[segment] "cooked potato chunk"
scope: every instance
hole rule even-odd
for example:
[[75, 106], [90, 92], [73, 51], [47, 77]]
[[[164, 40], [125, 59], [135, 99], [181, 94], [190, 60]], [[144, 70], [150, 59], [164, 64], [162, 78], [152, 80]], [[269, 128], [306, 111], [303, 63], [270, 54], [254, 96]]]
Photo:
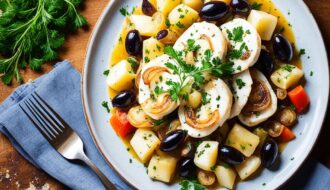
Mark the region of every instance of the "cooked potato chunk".
[[249, 22], [255, 27], [259, 34], [262, 40], [264, 40], [269, 41], [272, 37], [272, 36], [277, 24], [277, 17], [274, 16], [265, 12], [256, 10], [252, 10], [249, 15], [247, 19], [248, 23]]
[[120, 61], [129, 57], [128, 53], [126, 52], [125, 43], [125, 39], [127, 35], [128, 32], [133, 28], [129, 19], [127, 18], [126, 17], [123, 23], [119, 36], [118, 40], [114, 46], [112, 51], [110, 60], [109, 65], [112, 66], [116, 64]]
[[143, 45], [143, 62], [146, 63], [147, 63], [152, 60], [163, 54], [164, 45], [160, 42], [154, 38], [150, 38], [146, 40], [144, 40]]
[[177, 159], [169, 155], [165, 155], [165, 154], [160, 155], [154, 154], [151, 159], [149, 163], [148, 170], [148, 175], [153, 179], [165, 182], [170, 182], [174, 174], [177, 162]]
[[221, 1], [226, 3], [227, 4], [231, 4], [229, 3], [233, 0], [205, 0], [204, 3], [206, 3], [212, 1]]
[[259, 137], [246, 129], [240, 125], [236, 123], [229, 133], [226, 141], [226, 145], [230, 146], [235, 148], [241, 152], [247, 157], [251, 156], [255, 150], [259, 143]]
[[194, 162], [196, 166], [202, 169], [207, 171], [211, 171], [211, 168], [216, 164], [218, 152], [218, 147], [219, 143], [216, 141], [203, 141], [197, 148], [194, 158]]
[[157, 10], [161, 12], [166, 16], [170, 13], [172, 9], [181, 3], [181, 0], [157, 0]]
[[199, 12], [199, 11], [203, 5], [203, 0], [183, 0], [182, 3]]
[[115, 91], [115, 90], [109, 87], [108, 88], [108, 95], [110, 98], [111, 99], [115, 97], [119, 92]]
[[125, 90], [132, 88], [133, 84], [132, 82], [136, 75], [134, 74], [132, 70], [131, 65], [127, 60], [122, 60], [122, 61], [110, 68], [110, 71], [107, 80], [107, 85], [111, 88], [116, 91], [120, 91]]
[[242, 180], [243, 180], [249, 177], [250, 176], [260, 167], [261, 163], [261, 159], [258, 157], [253, 155], [245, 160], [244, 162], [240, 164], [235, 166], [235, 168], [238, 174]]
[[287, 89], [297, 84], [303, 76], [304, 74], [304, 72], [296, 66], [287, 64], [283, 64], [282, 66], [271, 75], [271, 81], [278, 87], [282, 89]]
[[218, 165], [215, 170], [215, 172], [219, 185], [226, 188], [231, 189], [233, 189], [235, 182], [236, 177], [237, 175], [234, 169], [229, 166], [225, 165], [227, 166], [222, 165]]
[[165, 23], [166, 19], [164, 15], [162, 13], [158, 12], [156, 12], [152, 17], [144, 15], [134, 15], [130, 16], [131, 23], [132, 23], [134, 28], [139, 31], [142, 36], [147, 36], [151, 37], [152, 36], [156, 36], [159, 31], [166, 28], [166, 24]]
[[150, 158], [154, 151], [158, 146], [160, 143], [160, 141], [154, 133], [153, 131], [147, 129], [139, 128], [141, 129], [137, 129], [130, 142], [131, 145], [138, 156], [141, 159], [142, 163], [146, 163]]
[[195, 22], [198, 20], [199, 16], [198, 12], [184, 4], [180, 4], [171, 11], [168, 17], [170, 24], [171, 24], [170, 29], [179, 33], [182, 33], [188, 28]]

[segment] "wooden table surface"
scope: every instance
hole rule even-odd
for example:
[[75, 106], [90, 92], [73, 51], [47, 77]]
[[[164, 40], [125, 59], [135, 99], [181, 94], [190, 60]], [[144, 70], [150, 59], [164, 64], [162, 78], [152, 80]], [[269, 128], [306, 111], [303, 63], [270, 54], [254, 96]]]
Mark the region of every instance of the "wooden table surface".
[[[28, 163], [11, 145], [7, 138], [0, 134], [0, 189], [25, 189], [29, 188], [44, 189], [67, 189], [64, 186], [43, 172]], [[87, 44], [92, 31], [99, 16], [109, 1], [110, 0], [85, 0], [85, 5], [82, 14], [86, 17], [89, 22], [89, 30], [82, 30], [73, 35], [69, 36], [64, 46], [60, 51], [60, 55], [61, 59], [67, 59], [71, 61], [75, 68], [81, 72], [82, 71]], [[323, 35], [327, 48], [330, 48], [330, 19], [329, 15], [330, 5], [330, 0], [305, 0], [306, 3], [315, 17], [319, 25]], [[330, 112], [329, 112], [319, 139], [311, 155], [311, 157], [319, 160], [330, 168], [330, 139], [330, 130], [329, 126], [330, 122]], [[35, 79], [41, 75], [50, 71], [52, 67], [51, 63], [43, 66], [42, 71], [37, 73], [30, 70], [23, 71], [23, 76], [26, 81]], [[4, 101], [8, 96], [19, 84], [14, 84], [11, 86], [6, 86], [2, 83], [0, 83], [0, 102]]]

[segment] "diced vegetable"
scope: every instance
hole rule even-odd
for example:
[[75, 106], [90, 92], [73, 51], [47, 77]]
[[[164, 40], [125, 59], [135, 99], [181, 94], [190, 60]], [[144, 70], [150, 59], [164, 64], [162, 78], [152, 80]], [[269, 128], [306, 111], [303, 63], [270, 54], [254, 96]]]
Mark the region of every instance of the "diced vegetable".
[[115, 89], [110, 88], [109, 86], [108, 89], [108, 95], [111, 99], [115, 97], [119, 92], [114, 90]]
[[122, 25], [121, 30], [119, 34], [118, 40], [116, 44], [114, 46], [111, 53], [111, 56], [109, 65], [112, 66], [116, 64], [122, 60], [127, 59], [129, 56], [125, 48], [125, 39], [128, 32], [133, 29], [133, 25], [132, 27], [130, 20], [127, 18], [126, 17]]
[[132, 82], [136, 75], [133, 73], [131, 65], [127, 60], [122, 60], [122, 61], [115, 65], [111, 68], [107, 79], [107, 85], [111, 88], [118, 92], [121, 91], [131, 89], [133, 85], [133, 82]]
[[284, 127], [282, 132], [280, 136], [278, 138], [279, 141], [282, 142], [288, 142], [294, 139], [295, 138], [295, 134], [287, 127]]
[[149, 160], [153, 153], [155, 149], [159, 146], [160, 142], [160, 141], [157, 137], [153, 131], [146, 129], [140, 128], [136, 130], [136, 131], [130, 142], [131, 145], [138, 156], [141, 159], [142, 163], [146, 163]]
[[298, 113], [300, 113], [306, 109], [308, 107], [309, 103], [309, 99], [308, 95], [304, 89], [301, 85], [299, 85], [288, 93], [288, 95], [291, 101], [295, 107], [295, 108]]
[[162, 13], [158, 12], [156, 12], [152, 17], [143, 15], [134, 15], [130, 16], [130, 19], [135, 29], [139, 31], [142, 36], [156, 36], [159, 31], [166, 28], [166, 26], [165, 21], [166, 21], [165, 17]]
[[203, 5], [203, 1], [201, 0], [183, 0], [182, 3], [197, 11], [199, 11]]
[[250, 176], [260, 167], [261, 163], [261, 159], [259, 157], [252, 155], [254, 156], [252, 156], [248, 158], [242, 163], [240, 165], [236, 165], [235, 168], [238, 174], [242, 180], [244, 180]]
[[116, 109], [112, 116], [111, 115], [110, 121], [111, 125], [118, 135], [122, 138], [124, 138], [129, 134], [135, 131], [135, 128], [128, 122], [127, 118], [127, 114], [124, 112]]
[[181, 33], [183, 32], [195, 22], [197, 21], [199, 17], [199, 13], [193, 9], [184, 4], [180, 4], [171, 11], [168, 17], [170, 24], [171, 24], [170, 29], [179, 33]]
[[198, 145], [194, 158], [194, 162], [196, 166], [202, 169], [207, 171], [211, 171], [213, 166], [215, 166], [217, 160], [218, 150], [219, 143], [216, 141], [204, 141]]
[[154, 179], [165, 182], [167, 183], [171, 181], [171, 180], [174, 175], [175, 170], [177, 162], [177, 159], [169, 155], [165, 155], [165, 154], [160, 155], [154, 154], [151, 159], [149, 163], [148, 170], [148, 175], [153, 179]]
[[282, 66], [271, 75], [271, 81], [278, 87], [283, 89], [287, 89], [297, 84], [303, 76], [304, 74], [302, 70], [297, 67], [293, 65], [287, 64], [283, 64]]
[[181, 0], [157, 0], [157, 7], [158, 11], [162, 12], [166, 17], [169, 13], [170, 13], [172, 9], [181, 3]]
[[230, 146], [235, 148], [245, 155], [247, 157], [251, 156], [254, 152], [259, 143], [259, 137], [246, 129], [240, 125], [239, 124], [235, 124], [231, 131], [229, 133], [226, 141], [226, 145]]
[[274, 16], [265, 12], [256, 10], [251, 10], [251, 11], [247, 19], [248, 23], [249, 22], [255, 27], [259, 34], [262, 40], [266, 40], [267, 41], [271, 40], [272, 36], [277, 24], [277, 17]]
[[218, 165], [215, 170], [215, 172], [218, 182], [221, 187], [224, 187], [229, 189], [233, 189], [235, 182], [236, 177], [237, 175], [234, 169], [232, 168], [228, 165]]
[[146, 40], [144, 40], [143, 45], [143, 62], [146, 63], [147, 63], [152, 60], [163, 54], [164, 45], [160, 42], [154, 38], [150, 38]]

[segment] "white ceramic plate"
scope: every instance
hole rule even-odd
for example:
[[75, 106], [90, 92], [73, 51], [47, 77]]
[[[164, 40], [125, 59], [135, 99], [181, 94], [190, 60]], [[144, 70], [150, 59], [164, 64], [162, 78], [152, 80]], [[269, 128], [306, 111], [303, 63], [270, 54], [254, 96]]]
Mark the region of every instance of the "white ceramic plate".
[[[281, 156], [282, 162], [280, 169], [275, 172], [264, 169], [259, 177], [238, 184], [236, 189], [274, 189], [285, 183], [303, 163], [311, 150], [319, 134], [326, 111], [329, 92], [329, 76], [327, 56], [321, 34], [315, 21], [312, 15], [302, 0], [272, 0], [283, 13], [292, 13], [286, 17], [292, 25], [296, 37], [297, 47], [306, 49], [306, 56], [302, 56], [303, 67], [307, 80], [306, 89], [310, 96], [311, 104], [310, 108], [307, 114], [300, 117], [298, 126], [294, 127], [294, 132], [298, 137], [290, 143]], [[126, 181], [136, 188], [145, 190], [152, 189], [180, 189], [178, 184], [169, 186], [159, 182], [152, 181], [146, 174], [146, 168], [135, 160], [130, 165], [129, 160], [132, 156], [126, 150], [126, 148], [110, 126], [108, 122], [109, 116], [101, 105], [102, 100], [109, 100], [106, 88], [106, 79], [102, 73], [107, 68], [111, 50], [118, 37], [119, 30], [124, 18], [118, 10], [122, 7], [128, 5], [132, 7], [141, 2], [141, 0], [111, 0], [109, 4], [100, 18], [98, 23], [95, 28], [88, 47], [83, 76], [82, 91], [85, 113], [90, 129], [92, 135], [96, 144], [106, 160]], [[311, 70], [315, 75], [310, 76]]]

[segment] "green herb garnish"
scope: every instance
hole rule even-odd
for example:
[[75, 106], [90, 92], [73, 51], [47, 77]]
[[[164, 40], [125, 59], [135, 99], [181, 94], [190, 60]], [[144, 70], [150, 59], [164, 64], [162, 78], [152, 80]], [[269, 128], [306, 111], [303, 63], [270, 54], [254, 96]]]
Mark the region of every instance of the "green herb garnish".
[[246, 85], [244, 81], [241, 79], [236, 79], [236, 83], [239, 88], [240, 89], [241, 89]]
[[109, 114], [110, 113], [110, 109], [108, 105], [108, 102], [107, 101], [103, 101], [101, 104], [106, 110]]
[[260, 9], [263, 4], [261, 3], [255, 2], [251, 4], [251, 8], [255, 10], [260, 10]]
[[207, 189], [196, 180], [185, 180], [187, 179], [183, 180], [180, 182], [181, 188], [180, 190], [203, 190]]
[[23, 79], [20, 73], [20, 69], [24, 69], [28, 66], [33, 70], [39, 70], [44, 62], [56, 60], [58, 57], [57, 49], [62, 46], [65, 40], [65, 32], [71, 32], [76, 30], [81, 27], [85, 26], [87, 23], [86, 19], [78, 12], [77, 7], [82, 4], [82, 0], [50, 0], [52, 1], [38, 0], [30, 1], [24, 0], [10, 0], [6, 1], [0, 1], [0, 10], [2, 10], [2, 16], [0, 16], [0, 54], [5, 55], [5, 58], [0, 58], [0, 74], [2, 81], [6, 84], [10, 84], [15, 77], [17, 82], [22, 83]]
[[[187, 93], [183, 90], [186, 85], [194, 85], [199, 87], [205, 82], [204, 80], [203, 73], [207, 72], [217, 77], [230, 76], [233, 72], [233, 67], [232, 69], [233, 63], [229, 62], [222, 63], [221, 59], [215, 58], [211, 60], [211, 51], [205, 51], [205, 58], [202, 62], [202, 67], [197, 67], [194, 65], [188, 64], [184, 61], [183, 56], [183, 52], [178, 52], [174, 50], [172, 46], [167, 46], [164, 50], [165, 53], [175, 60], [175, 63], [171, 63], [169, 62], [165, 64], [168, 68], [172, 70], [174, 74], [178, 75], [180, 80], [176, 82], [174, 81], [166, 81], [166, 83], [169, 87], [168, 93], [169, 92], [173, 101], [177, 101], [178, 99], [183, 97]], [[194, 79], [193, 84], [190, 84], [187, 80], [192, 77]]]

